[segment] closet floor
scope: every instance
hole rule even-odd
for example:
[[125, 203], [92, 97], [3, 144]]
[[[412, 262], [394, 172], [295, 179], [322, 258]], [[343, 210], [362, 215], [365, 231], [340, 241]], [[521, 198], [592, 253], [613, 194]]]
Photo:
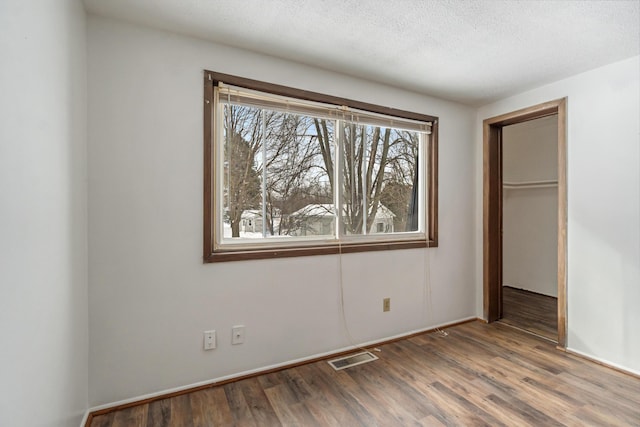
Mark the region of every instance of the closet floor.
[[557, 298], [506, 286], [503, 289], [503, 315], [501, 322], [541, 336], [551, 340], [557, 342], [558, 331], [557, 326]]

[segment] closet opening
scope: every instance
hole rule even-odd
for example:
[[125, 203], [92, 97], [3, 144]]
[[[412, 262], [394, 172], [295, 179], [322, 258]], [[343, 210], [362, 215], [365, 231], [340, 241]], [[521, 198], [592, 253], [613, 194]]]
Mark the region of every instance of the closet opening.
[[484, 317], [489, 323], [498, 320], [557, 342], [560, 347], [566, 347], [566, 99], [560, 99], [488, 119], [483, 122], [483, 194], [484, 210], [483, 217]]

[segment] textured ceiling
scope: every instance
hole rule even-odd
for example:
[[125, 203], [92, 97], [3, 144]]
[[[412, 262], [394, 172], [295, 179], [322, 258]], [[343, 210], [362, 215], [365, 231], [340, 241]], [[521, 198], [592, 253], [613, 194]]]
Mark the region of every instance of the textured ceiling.
[[472, 1], [456, 0], [84, 0], [88, 12], [201, 38], [404, 88], [425, 94], [473, 105], [479, 105], [584, 71], [640, 54], [640, 0], [623, 1], [503, 0]]

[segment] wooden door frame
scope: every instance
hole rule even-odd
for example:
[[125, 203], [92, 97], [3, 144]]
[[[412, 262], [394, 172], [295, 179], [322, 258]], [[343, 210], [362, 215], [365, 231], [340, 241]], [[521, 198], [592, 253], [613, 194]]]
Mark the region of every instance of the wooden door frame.
[[484, 319], [488, 322], [492, 322], [502, 317], [502, 127], [557, 114], [558, 120], [557, 130], [558, 144], [558, 269], [557, 274], [558, 296], [558, 346], [566, 349], [567, 318], [567, 175], [566, 98], [562, 98], [483, 120], [483, 309]]

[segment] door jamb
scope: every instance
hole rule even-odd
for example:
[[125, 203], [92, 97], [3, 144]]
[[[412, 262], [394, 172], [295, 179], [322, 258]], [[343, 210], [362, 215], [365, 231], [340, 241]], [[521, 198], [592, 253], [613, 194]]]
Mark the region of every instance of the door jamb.
[[567, 176], [566, 98], [562, 98], [483, 120], [483, 316], [488, 323], [498, 320], [502, 315], [502, 127], [558, 114], [557, 130], [558, 134], [558, 266], [557, 276], [558, 296], [558, 346], [566, 349], [567, 319]]

